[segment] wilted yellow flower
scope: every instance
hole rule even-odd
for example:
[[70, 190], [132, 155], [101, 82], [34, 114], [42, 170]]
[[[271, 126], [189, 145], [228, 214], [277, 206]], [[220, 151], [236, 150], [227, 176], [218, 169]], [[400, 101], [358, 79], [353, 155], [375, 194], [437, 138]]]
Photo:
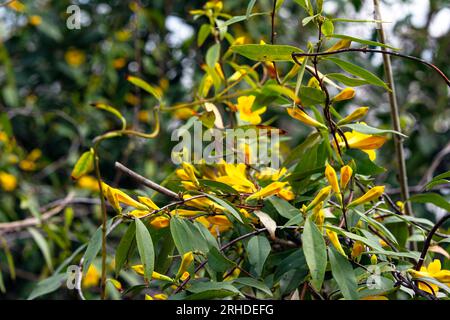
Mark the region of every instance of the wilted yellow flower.
[[7, 192], [10, 192], [14, 191], [17, 187], [17, 178], [13, 175], [3, 171], [0, 171], [0, 185], [3, 190]]
[[352, 248], [351, 257], [354, 259], [360, 256], [364, 251], [365, 247], [363, 243], [359, 241], [355, 241], [353, 246]]
[[86, 288], [92, 287], [94, 286], [98, 286], [100, 279], [100, 273], [98, 269], [93, 265], [91, 264], [85, 276], [83, 277], [82, 282], [82, 286]]
[[246, 199], [246, 201], [249, 201], [255, 199], [263, 199], [279, 193], [282, 189], [287, 183], [288, 182], [272, 182], [272, 183], [253, 194]]
[[85, 54], [80, 50], [76, 49], [69, 49], [65, 54], [65, 59], [68, 64], [74, 67], [77, 67], [81, 65], [85, 62], [86, 58]]
[[287, 111], [290, 116], [302, 122], [303, 123], [314, 127], [327, 129], [325, 125], [319, 122], [308, 115], [303, 111], [301, 109], [295, 108], [288, 108]]
[[366, 203], [378, 198], [384, 193], [385, 187], [386, 186], [375, 186], [368, 191], [362, 196], [351, 202], [348, 206], [349, 207], [353, 207], [361, 204]]
[[42, 18], [38, 15], [33, 15], [29, 17], [29, 23], [34, 26], [39, 26], [42, 22]]
[[254, 111], [252, 111], [252, 107], [256, 97], [252, 95], [248, 96], [242, 96], [238, 98], [238, 102], [237, 106], [236, 106], [239, 112], [239, 116], [242, 121], [245, 121], [250, 123], [254, 125], [259, 124], [261, 123], [262, 119], [260, 115], [264, 113], [266, 111], [266, 107], [259, 108], [258, 110]]
[[332, 99], [335, 101], [342, 101], [352, 99], [355, 95], [356, 91], [352, 88], [346, 88], [339, 93]]
[[168, 227], [170, 224], [170, 219], [166, 217], [160, 216], [157, 217], [151, 220], [150, 225], [156, 229], [162, 229]]
[[349, 182], [352, 176], [353, 171], [351, 167], [347, 165], [342, 167], [341, 166], [340, 175], [340, 185], [342, 189], [345, 189]]
[[190, 252], [186, 252], [183, 256], [182, 259], [176, 278], [182, 277], [180, 276], [183, 275], [184, 271], [185, 273], [193, 261], [194, 260], [194, 256], [192, 251], [188, 251]]
[[341, 120], [336, 124], [341, 125], [347, 124], [360, 119], [364, 117], [367, 113], [369, 109], [369, 107], [360, 107], [354, 111], [349, 115]]
[[332, 188], [331, 186], [327, 186], [320, 190], [316, 196], [312, 201], [306, 208], [305, 210], [308, 211], [312, 209], [320, 203], [324, 201], [330, 195]]
[[[152, 279], [166, 281], [171, 282], [175, 281], [173, 279], [167, 276], [161, 274], [157, 272], [153, 271], [152, 275]], [[144, 276], [145, 272], [144, 273], [144, 268], [142, 264], [138, 264], [140, 265], [136, 265], [132, 266], [133, 271], [134, 271], [139, 275]]]
[[[423, 266], [421, 267], [420, 271], [413, 270], [412, 268], [407, 271], [412, 274], [416, 278], [424, 278], [424, 277], [437, 279], [436, 280], [447, 285], [450, 285], [450, 270], [442, 270], [441, 261], [437, 259], [430, 263], [427, 267]], [[431, 287], [436, 294], [439, 290], [439, 287], [433, 283], [427, 282], [425, 283], [419, 282], [419, 287], [420, 289], [429, 293], [433, 293], [429, 287]]]
[[339, 252], [343, 255], [346, 256], [345, 251], [344, 251], [338, 238], [338, 236], [336, 232], [326, 229], [326, 233], [329, 239], [332, 244], [337, 250]]
[[98, 192], [99, 190], [98, 180], [95, 177], [87, 175], [84, 175], [77, 180], [77, 184], [80, 188], [92, 191], [93, 192]]

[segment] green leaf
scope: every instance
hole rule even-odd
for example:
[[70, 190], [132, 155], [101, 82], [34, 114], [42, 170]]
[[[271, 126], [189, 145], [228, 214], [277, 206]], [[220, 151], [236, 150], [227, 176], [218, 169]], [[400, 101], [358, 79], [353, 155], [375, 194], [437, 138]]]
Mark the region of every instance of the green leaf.
[[236, 264], [223, 255], [218, 249], [213, 247], [209, 251], [207, 256], [208, 260], [208, 263], [214, 271], [219, 272], [224, 272], [229, 269], [236, 266]]
[[310, 134], [302, 143], [294, 148], [289, 154], [286, 159], [283, 163], [282, 167], [288, 167], [295, 161], [305, 154], [321, 140], [321, 135], [317, 132], [313, 132], [315, 133]]
[[144, 274], [146, 279], [151, 280], [154, 269], [154, 262], [155, 258], [153, 242], [149, 232], [147, 228], [144, 224], [140, 219], [135, 219], [136, 229], [136, 241], [138, 250], [144, 269]]
[[50, 249], [48, 244], [46, 240], [42, 234], [37, 230], [37, 229], [29, 227], [31, 228], [27, 228], [27, 230], [31, 235], [38, 246], [43, 255], [47, 265], [50, 270], [53, 271], [53, 267], [51, 257]]
[[358, 300], [359, 296], [357, 291], [358, 287], [356, 277], [353, 269], [351, 264], [343, 255], [336, 251], [337, 250], [329, 246], [328, 250], [331, 268], [332, 274], [334, 279], [337, 283], [340, 290], [344, 298], [348, 300]]
[[365, 80], [371, 84], [378, 86], [380, 86], [388, 90], [389, 89], [385, 82], [383, 81], [374, 74], [370, 72], [365, 69], [358, 66], [352, 63], [336, 58], [331, 57], [327, 57], [326, 59], [334, 63], [340, 67], [340, 68], [349, 73]]
[[430, 181], [427, 184], [425, 188], [427, 191], [437, 185], [446, 184], [450, 182], [450, 180], [447, 179], [450, 178], [450, 171], [448, 171], [446, 172], [441, 174], [435, 177]]
[[94, 167], [94, 153], [92, 149], [91, 150], [84, 152], [78, 160], [75, 165], [71, 174], [71, 179], [75, 180], [79, 179], [82, 176], [92, 171]]
[[60, 287], [62, 282], [67, 278], [67, 274], [56, 274], [52, 276], [37, 283], [35, 286], [27, 299], [32, 300], [36, 298], [47, 294], [55, 291]]
[[153, 96], [158, 100], [160, 101], [162, 98], [160, 92], [144, 80], [137, 77], [132, 76], [128, 76], [127, 79], [129, 82], [139, 87], [147, 92]]
[[334, 38], [352, 40], [350, 41], [355, 42], [371, 46], [386, 48], [389, 48], [397, 51], [401, 49], [399, 49], [389, 45], [374, 41], [357, 38], [345, 35], [339, 34], [330, 34], [332, 35], [328, 35], [328, 37]]
[[239, 290], [229, 283], [223, 282], [198, 282], [187, 288], [187, 291], [195, 293], [186, 297], [186, 300], [200, 300], [218, 298], [223, 298], [231, 296], [235, 296], [240, 294]]
[[420, 194], [414, 195], [410, 197], [409, 201], [417, 203], [431, 203], [439, 207], [448, 211], [450, 211], [450, 204], [445, 198], [440, 195], [436, 193], [428, 193], [424, 194]]
[[0, 291], [1, 293], [5, 293], [6, 291], [6, 289], [4, 284], [3, 275], [1, 269], [0, 270]]
[[356, 87], [358, 86], [370, 84], [371, 83], [365, 80], [360, 78], [358, 78], [348, 77], [348, 76], [338, 73], [330, 73], [325, 76], [329, 78], [340, 82], [347, 86], [352, 87]]
[[234, 16], [220, 25], [220, 28], [224, 28], [230, 25], [243, 21], [247, 20], [252, 17], [264, 15], [268, 15], [268, 13], [253, 13], [248, 15], [246, 15]]
[[239, 284], [241, 285], [250, 287], [255, 288], [265, 293], [270, 296], [272, 296], [272, 293], [270, 289], [264, 283], [253, 278], [247, 277], [242, 277], [234, 280], [233, 279], [233, 284]]
[[206, 54], [206, 61], [207, 65], [211, 68], [215, 68], [215, 66], [219, 59], [220, 55], [220, 50], [221, 48], [220, 43], [215, 43], [215, 44], [211, 46], [208, 50]]
[[293, 218], [297, 216], [301, 216], [300, 211], [292, 205], [287, 201], [279, 197], [275, 196], [270, 196], [272, 197], [268, 198], [269, 201], [278, 213], [282, 216], [288, 219], [289, 219]]
[[238, 193], [235, 189], [228, 185], [224, 183], [218, 181], [203, 179], [198, 179], [200, 185], [205, 186], [217, 192], [218, 191], [225, 194], [238, 194]]
[[[83, 257], [84, 261], [83, 266], [83, 273], [85, 276], [92, 262], [98, 254], [101, 248], [102, 242], [102, 227], [100, 226], [96, 231], [90, 240], [88, 244], [87, 248]], [[109, 228], [112, 222], [111, 218], [107, 223], [107, 229]]]
[[120, 111], [113, 107], [104, 103], [94, 103], [93, 106], [97, 108], [108, 112], [112, 114], [118, 118], [121, 121], [122, 125], [122, 129], [123, 131], [126, 127], [126, 120], [120, 112]]
[[302, 8], [306, 10], [307, 14], [308, 12], [308, 5], [306, 1], [307, 0], [295, 0], [293, 1], [302, 7]]
[[382, 135], [388, 133], [390, 133], [398, 135], [407, 138], [407, 136], [395, 130], [381, 129], [376, 128], [366, 125], [356, 123], [354, 124], [350, 124], [342, 125], [342, 127], [345, 127], [356, 131], [362, 133], [367, 134], [378, 135]]
[[325, 36], [329, 36], [333, 34], [334, 30], [334, 26], [332, 20], [327, 18], [324, 22], [321, 27], [322, 32]]
[[135, 238], [136, 226], [135, 222], [131, 222], [126, 231], [124, 235], [121, 239], [117, 247], [115, 255], [115, 274], [117, 278], [122, 268], [126, 261], [132, 244]]
[[301, 86], [299, 92], [299, 97], [301, 101], [304, 106], [309, 106], [319, 104], [323, 104], [325, 101], [325, 95], [323, 91], [316, 88], [304, 86]]
[[271, 250], [270, 244], [267, 238], [263, 236], [255, 236], [248, 241], [246, 250], [247, 248], [248, 258], [250, 263], [254, 268], [257, 275], [260, 276], [262, 272], [265, 262]]
[[203, 24], [200, 28], [198, 33], [197, 42], [197, 46], [200, 48], [208, 36], [211, 32], [211, 26], [208, 24]]
[[346, 154], [350, 156], [351, 158], [355, 160], [357, 166], [356, 167], [356, 172], [363, 175], [375, 175], [383, 173], [386, 171], [384, 168], [377, 165], [372, 161], [370, 159], [368, 155], [362, 151], [357, 149], [348, 149], [347, 151], [346, 149]]
[[306, 260], [308, 266], [312, 277], [311, 283], [314, 288], [318, 291], [320, 291], [323, 283], [327, 264], [327, 257], [326, 246], [325, 241], [321, 232], [313, 221], [309, 217], [305, 222], [304, 230], [302, 236], [302, 242], [303, 250]]
[[292, 46], [286, 45], [255, 44], [245, 44], [243, 45], [234, 45], [230, 47], [232, 51], [241, 55], [249, 59], [257, 61], [292, 61], [292, 53], [297, 52], [304, 52], [300, 49]]
[[222, 199], [210, 194], [204, 194], [213, 201], [225, 208], [236, 220], [242, 223], [243, 223], [243, 221], [239, 211], [237, 211], [232, 204], [228, 201], [224, 199]]
[[246, 10], [246, 19], [248, 19], [251, 13], [256, 2], [256, 0], [250, 0]]

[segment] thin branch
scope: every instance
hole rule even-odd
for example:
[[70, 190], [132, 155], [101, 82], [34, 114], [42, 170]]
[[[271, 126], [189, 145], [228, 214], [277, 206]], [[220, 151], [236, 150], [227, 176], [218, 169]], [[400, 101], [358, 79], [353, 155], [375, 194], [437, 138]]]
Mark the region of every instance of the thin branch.
[[[273, 3], [273, 8], [271, 14], [271, 44], [274, 45], [275, 43], [275, 38], [276, 34], [275, 27], [275, 20], [276, 12], [277, 0], [274, 0]], [[275, 77], [278, 84], [280, 85], [281, 83], [278, 73], [277, 67], [275, 61], [272, 61], [273, 67], [274, 67]]]
[[141, 184], [150, 188], [165, 195], [175, 199], [180, 199], [180, 196], [174, 192], [148, 179], [142, 176], [121, 164], [122, 163], [116, 162], [115, 165], [116, 168], [129, 176]]

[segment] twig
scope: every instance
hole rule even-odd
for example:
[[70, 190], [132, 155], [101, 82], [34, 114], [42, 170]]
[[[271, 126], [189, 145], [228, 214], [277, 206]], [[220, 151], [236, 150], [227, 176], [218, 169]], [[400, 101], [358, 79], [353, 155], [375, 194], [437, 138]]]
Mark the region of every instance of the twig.
[[[275, 27], [275, 18], [276, 12], [277, 0], [274, 0], [273, 3], [273, 9], [271, 13], [271, 43], [272, 45], [275, 44], [275, 34], [276, 36]], [[280, 85], [281, 83], [278, 73], [277, 68], [275, 61], [272, 61], [273, 67], [274, 67], [275, 77], [278, 84]]]
[[156, 191], [175, 199], [180, 199], [180, 196], [174, 192], [148, 179], [142, 176], [121, 164], [122, 163], [116, 162], [115, 167], [143, 185], [148, 187]]

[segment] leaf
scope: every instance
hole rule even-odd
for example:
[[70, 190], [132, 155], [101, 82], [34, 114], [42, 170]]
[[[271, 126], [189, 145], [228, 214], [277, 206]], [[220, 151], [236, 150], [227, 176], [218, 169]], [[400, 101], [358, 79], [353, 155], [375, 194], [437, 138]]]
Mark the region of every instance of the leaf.
[[249, 240], [247, 244], [247, 248], [248, 258], [250, 263], [254, 268], [257, 275], [260, 276], [262, 272], [265, 262], [271, 250], [270, 244], [267, 238], [262, 236], [255, 236]]
[[337, 283], [340, 290], [344, 298], [348, 300], [358, 300], [359, 296], [357, 291], [358, 287], [356, 277], [354, 271], [350, 262], [342, 255], [333, 248], [329, 246], [328, 250], [331, 268], [332, 274], [334, 279]]
[[356, 172], [363, 175], [374, 175], [383, 173], [386, 171], [384, 168], [377, 165], [372, 161], [370, 159], [368, 155], [362, 151], [357, 149], [348, 149], [347, 151], [346, 149], [346, 154], [350, 156], [353, 160], [354, 159], [357, 165], [356, 168]]
[[43, 255], [47, 265], [50, 270], [53, 271], [53, 267], [52, 262], [50, 250], [49, 246], [46, 240], [42, 234], [37, 230], [37, 229], [29, 227], [31, 228], [27, 228], [27, 230], [31, 235], [41, 251]]
[[399, 49], [389, 45], [374, 41], [357, 38], [346, 35], [338, 34], [330, 34], [332, 35], [328, 35], [328, 37], [334, 38], [352, 40], [350, 41], [368, 45], [371, 46], [386, 48], [389, 48], [396, 51], [401, 50]]
[[270, 288], [268, 288], [266, 284], [253, 278], [247, 277], [243, 277], [233, 280], [233, 284], [239, 284], [244, 286], [248, 286], [254, 288], [255, 288], [269, 295], [270, 296], [272, 296], [272, 292], [271, 292]]
[[294, 148], [287, 157], [282, 166], [285, 167], [289, 167], [294, 161], [300, 159], [298, 158], [308, 152], [308, 150], [315, 146], [321, 139], [321, 135], [319, 133], [315, 132], [311, 134], [302, 142], [302, 143]]
[[439, 207], [448, 211], [450, 211], [450, 204], [445, 198], [440, 195], [436, 193], [427, 193], [425, 194], [421, 194], [413, 195], [413, 196], [409, 198], [409, 201], [417, 203], [431, 203]]
[[27, 299], [32, 300], [36, 298], [47, 294], [55, 291], [60, 287], [62, 282], [66, 279], [67, 275], [65, 274], [56, 274], [52, 276], [39, 282], [35, 286]]
[[234, 267], [237, 265], [232, 261], [230, 260], [221, 253], [218, 249], [213, 247], [209, 251], [207, 256], [208, 260], [208, 263], [214, 271], [219, 272], [224, 272], [230, 268]]
[[[100, 251], [102, 243], [102, 227], [100, 226], [96, 231], [90, 240], [88, 244], [87, 248], [83, 257], [84, 261], [83, 266], [83, 274], [85, 275], [88, 270], [90, 265]], [[107, 229], [109, 228], [112, 222], [111, 218], [107, 223]]]
[[84, 152], [81, 156], [77, 161], [75, 165], [71, 174], [71, 179], [75, 180], [79, 179], [82, 176], [92, 171], [94, 167], [94, 153], [92, 149], [91, 150]]
[[307, 14], [308, 12], [308, 6], [306, 0], [294, 0], [295, 4], [296, 3], [306, 10]]
[[446, 184], [450, 182], [450, 180], [447, 179], [450, 178], [450, 171], [448, 171], [446, 172], [441, 174], [435, 177], [430, 181], [429, 181], [425, 187], [425, 188], [427, 191], [434, 187], [434, 186], [442, 184]]
[[258, 210], [256, 211], [254, 211], [254, 213], [259, 219], [264, 226], [265, 227], [266, 227], [272, 239], [275, 239], [275, 233], [277, 226], [276, 222], [266, 213]]
[[329, 36], [333, 34], [334, 30], [334, 26], [332, 20], [327, 18], [323, 23], [321, 28], [322, 32], [325, 36]]
[[160, 91], [155, 88], [145, 81], [144, 80], [137, 77], [132, 76], [128, 76], [127, 79], [129, 82], [139, 87], [147, 92], [153, 96], [158, 100], [160, 101], [162, 98]]
[[345, 127], [356, 131], [362, 133], [367, 134], [380, 135], [388, 133], [391, 133], [407, 138], [407, 136], [399, 132], [394, 130], [384, 129], [380, 129], [376, 128], [366, 125], [356, 123], [354, 124], [350, 124], [342, 125], [342, 127]]
[[136, 241], [138, 250], [144, 269], [144, 274], [146, 279], [151, 280], [154, 269], [154, 262], [155, 258], [153, 242], [149, 232], [147, 228], [144, 224], [140, 219], [135, 219], [136, 229]]
[[123, 131], [126, 127], [126, 120], [120, 112], [120, 111], [113, 107], [104, 103], [93, 103], [95, 104], [91, 104], [98, 109], [100, 109], [108, 112], [112, 114], [118, 118], [121, 121], [122, 125], [122, 129]]
[[249, 59], [257, 61], [292, 61], [292, 53], [297, 52], [304, 52], [300, 49], [292, 46], [286, 45], [280, 45], [258, 44], [246, 44], [242, 45], [234, 45], [230, 47], [232, 51], [241, 55]]
[[250, 0], [246, 10], [246, 19], [248, 19], [251, 13], [256, 2], [256, 0]]
[[272, 197], [268, 198], [269, 201], [278, 213], [282, 216], [288, 219], [289, 219], [293, 218], [297, 216], [301, 216], [300, 211], [288, 202], [285, 200], [276, 196], [270, 196]]
[[200, 28], [198, 33], [197, 42], [197, 46], [200, 48], [208, 36], [211, 32], [211, 26], [207, 24], [203, 24]]
[[3, 275], [1, 269], [0, 270], [0, 291], [1, 293], [5, 293], [6, 291], [6, 289], [4, 284]]
[[359, 78], [348, 77], [348, 76], [338, 73], [330, 73], [325, 76], [327, 77], [340, 82], [347, 86], [354, 87], [370, 84], [371, 83], [363, 79]]
[[349, 73], [365, 80], [371, 84], [378, 86], [380, 86], [388, 90], [389, 89], [385, 82], [382, 81], [382, 80], [372, 73], [363, 68], [360, 67], [352, 63], [336, 58], [331, 57], [327, 57], [326, 59], [334, 63], [340, 67], [340, 68]]
[[326, 246], [325, 241], [321, 232], [313, 221], [309, 217], [305, 222], [304, 230], [302, 236], [302, 244], [303, 250], [306, 260], [308, 266], [312, 277], [311, 283], [314, 288], [318, 291], [320, 291], [323, 283], [327, 264], [327, 257]]
[[222, 298], [231, 296], [235, 296], [240, 294], [239, 290], [233, 286], [229, 283], [223, 282], [197, 282], [185, 290], [195, 293], [194, 294], [186, 297], [186, 300], [199, 300], [217, 298]]
[[299, 97], [303, 105], [308, 106], [319, 104], [323, 104], [325, 101], [325, 95], [323, 91], [312, 87], [302, 86], [301, 85], [299, 92]]
[[125, 263], [132, 244], [135, 238], [136, 228], [136, 224], [133, 222], [131, 222], [126, 231], [124, 235], [121, 239], [117, 247], [115, 254], [115, 274], [116, 278], [117, 278], [122, 268]]
[[252, 17], [264, 15], [268, 15], [269, 14], [264, 12], [262, 13], [254, 13], [247, 15], [234, 16], [221, 24], [219, 28], [224, 28], [236, 23], [247, 20]]
[[243, 223], [242, 216], [241, 218], [240, 212], [237, 211], [229, 201], [222, 199], [210, 194], [204, 194], [213, 201], [225, 208], [235, 219], [242, 223]]
[[210, 47], [207, 51], [206, 56], [206, 61], [207, 65], [211, 67], [211, 68], [215, 68], [215, 66], [219, 59], [220, 55], [220, 50], [221, 48], [220, 43], [216, 43]]

